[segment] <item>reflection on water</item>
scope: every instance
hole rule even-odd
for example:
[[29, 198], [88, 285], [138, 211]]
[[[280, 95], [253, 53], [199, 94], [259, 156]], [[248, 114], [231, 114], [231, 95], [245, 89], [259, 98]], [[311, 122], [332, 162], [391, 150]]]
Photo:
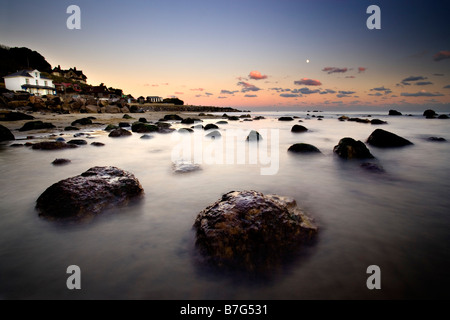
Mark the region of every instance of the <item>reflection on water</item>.
[[[401, 117], [373, 116], [389, 122], [383, 128], [411, 140], [415, 145], [399, 149], [383, 149], [368, 147], [386, 173], [375, 174], [360, 167], [361, 161], [343, 161], [333, 156], [332, 149], [343, 136], [364, 141], [377, 126], [353, 122], [338, 122], [338, 115], [324, 112], [325, 120], [305, 119], [305, 113], [291, 113], [301, 116], [309, 132], [297, 134], [289, 132], [294, 122], [278, 122], [275, 117], [283, 114], [261, 113], [268, 119], [250, 122], [230, 122], [219, 126], [222, 134], [228, 129], [278, 130], [279, 171], [274, 175], [261, 175], [262, 164], [231, 164], [201, 163], [201, 170], [185, 173], [174, 173], [171, 156], [176, 142], [170, 135], [153, 134], [154, 139], [140, 139], [140, 134], [114, 140], [98, 130], [89, 141], [105, 142], [105, 147], [97, 148], [89, 145], [74, 149], [49, 152], [0, 146], [0, 298], [98, 298], [167, 299], [270, 299], [423, 298], [450, 297], [445, 288], [450, 284], [446, 273], [450, 265], [450, 219], [448, 215], [450, 182], [448, 168], [450, 157], [450, 144], [425, 141], [428, 136], [439, 136], [450, 140], [449, 122], [442, 120], [427, 120], [420, 117]], [[195, 247], [195, 234], [192, 228], [196, 215], [226, 192], [246, 189], [292, 197], [319, 223], [320, 231], [315, 243], [304, 248], [268, 277], [222, 270], [203, 264]], [[56, 223], [40, 219], [34, 209], [35, 201], [46, 188], [59, 180], [80, 174], [91, 167], [111, 165], [132, 172], [139, 179], [145, 191], [144, 200], [124, 208], [109, 210], [88, 223], [78, 224]], [[289, 146], [301, 142], [313, 144], [322, 151], [323, 157], [304, 157], [286, 153]], [[66, 268], [73, 264], [80, 266], [82, 274], [82, 290], [75, 292], [66, 289]], [[382, 290], [371, 291], [366, 288], [367, 267], [374, 264], [380, 266], [382, 275]], [[68, 166], [55, 167], [50, 163], [58, 157], [73, 160]], [[217, 122], [209, 119], [204, 124]], [[175, 128], [186, 127], [176, 123]]]

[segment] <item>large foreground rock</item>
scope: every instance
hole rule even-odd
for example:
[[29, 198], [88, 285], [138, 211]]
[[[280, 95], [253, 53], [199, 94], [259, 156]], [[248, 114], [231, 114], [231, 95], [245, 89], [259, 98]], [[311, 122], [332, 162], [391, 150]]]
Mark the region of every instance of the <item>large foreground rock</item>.
[[0, 126], [0, 141], [4, 141], [15, 140], [15, 138], [14, 136], [9, 129], [1, 125]]
[[355, 139], [347, 137], [340, 140], [338, 144], [334, 147], [333, 151], [340, 157], [346, 159], [370, 159], [374, 157], [363, 142], [354, 140]]
[[24, 125], [18, 130], [22, 132], [25, 131], [35, 130], [48, 129], [52, 129], [56, 127], [53, 124], [49, 123], [45, 123], [41, 121], [32, 121], [24, 124]]
[[41, 216], [57, 218], [69, 218], [67, 217], [79, 218], [95, 215], [108, 208], [126, 205], [130, 199], [143, 195], [143, 189], [136, 177], [132, 174], [115, 167], [108, 166], [106, 167], [95, 167], [77, 176], [60, 181], [51, 186], [37, 199], [36, 208]]
[[203, 253], [207, 259], [215, 264], [241, 268], [248, 270], [263, 270], [279, 264], [284, 257], [303, 242], [312, 238], [317, 232], [317, 226], [298, 208], [294, 199], [275, 195], [265, 195], [256, 191], [233, 191], [223, 195], [221, 199], [211, 205], [198, 214], [194, 224], [196, 231], [196, 245]]
[[413, 144], [410, 141], [395, 134], [381, 129], [376, 129], [369, 137], [367, 141], [367, 143], [377, 147], [399, 147]]

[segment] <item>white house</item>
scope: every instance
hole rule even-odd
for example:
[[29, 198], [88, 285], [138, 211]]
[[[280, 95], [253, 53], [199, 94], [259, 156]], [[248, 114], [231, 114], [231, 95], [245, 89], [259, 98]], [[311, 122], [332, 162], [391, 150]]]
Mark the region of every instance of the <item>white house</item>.
[[56, 89], [53, 83], [53, 80], [44, 76], [37, 70], [29, 71], [31, 70], [22, 70], [15, 73], [8, 75], [4, 77], [6, 89], [13, 91], [26, 91], [32, 94], [41, 95], [56, 94]]

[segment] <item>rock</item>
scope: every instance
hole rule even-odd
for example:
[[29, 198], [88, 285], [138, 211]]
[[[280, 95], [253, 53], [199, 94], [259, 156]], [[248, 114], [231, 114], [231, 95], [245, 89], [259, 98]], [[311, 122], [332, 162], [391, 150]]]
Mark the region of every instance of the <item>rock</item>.
[[438, 118], [439, 119], [450, 119], [448, 118], [450, 117], [445, 114], [441, 114], [443, 115], [439, 115]]
[[146, 118], [139, 118], [139, 120], [138, 121], [142, 123], [147, 123], [147, 122]]
[[296, 249], [302, 244], [313, 238], [317, 233], [318, 229], [312, 220], [303, 211], [298, 208], [295, 199], [274, 195], [265, 195], [256, 191], [232, 191], [224, 195], [217, 201], [199, 213], [194, 224], [196, 232], [196, 245], [208, 261], [220, 266], [235, 267], [249, 271], [267, 271], [278, 265]]
[[27, 120], [31, 120], [35, 119], [33, 116], [29, 115], [19, 112], [2, 111], [1, 113], [0, 111], [0, 121], [12, 121]]
[[115, 114], [117, 113], [121, 113], [121, 109], [120, 108], [116, 106], [109, 105], [105, 107], [105, 112], [107, 113], [111, 113]]
[[86, 141], [82, 139], [74, 139], [72, 140], [71, 140], [67, 142], [68, 144], [81, 145], [87, 145], [87, 141]]
[[0, 141], [6, 141], [15, 140], [15, 138], [13, 134], [12, 134], [10, 130], [2, 125], [0, 125]]
[[219, 125], [228, 124], [228, 122], [223, 120], [219, 121], [215, 123]]
[[110, 132], [108, 136], [111, 137], [116, 137], [131, 136], [132, 134], [131, 132], [122, 128], [118, 128], [120, 129], [115, 129]]
[[342, 116], [341, 116], [337, 119], [341, 121], [349, 120], [349, 117], [344, 115]]
[[305, 154], [310, 153], [321, 153], [321, 151], [316, 147], [312, 145], [304, 143], [298, 143], [293, 145], [287, 150], [290, 152], [297, 153], [301, 153]]
[[158, 126], [139, 122], [136, 122], [132, 124], [132, 128], [131, 126], [133, 132], [142, 133], [146, 133], [155, 132], [159, 130]]
[[254, 120], [263, 120], [266, 118], [262, 116], [258, 116], [253, 119]]
[[200, 124], [198, 125], [193, 126], [190, 128], [195, 129], [203, 129], [204, 127], [204, 126]]
[[396, 110], [389, 110], [389, 115], [392, 116], [401, 116], [402, 114], [402, 113]]
[[201, 170], [201, 168], [199, 164], [195, 164], [189, 161], [186, 161], [181, 160], [173, 162], [173, 171], [176, 173], [186, 173]]
[[32, 145], [32, 149], [37, 150], [57, 150], [71, 148], [77, 148], [77, 145], [73, 144], [68, 144], [64, 142], [55, 141], [52, 141], [48, 142], [44, 142], [36, 143]]
[[122, 118], [125, 119], [129, 120], [127, 119], [132, 119], [134, 118], [127, 114], [124, 114]]
[[440, 137], [430, 137], [426, 140], [436, 142], [445, 142], [448, 141], [444, 138]]
[[263, 140], [263, 139], [259, 132], [258, 132], [254, 130], [252, 130], [248, 135], [246, 139], [246, 141], [250, 142]]
[[67, 126], [69, 127], [65, 127], [64, 130], [65, 131], [79, 131], [80, 129], [76, 127], [72, 126]]
[[182, 134], [185, 133], [189, 133], [189, 134], [194, 132], [194, 130], [190, 128], [181, 128], [177, 131]]
[[379, 119], [373, 119], [369, 122], [373, 125], [377, 125], [386, 124], [388, 123], [385, 121], [383, 121]]
[[423, 114], [423, 116], [424, 116], [429, 119], [432, 118], [436, 117], [437, 115], [435, 111], [430, 109], [426, 110], [425, 110]]
[[100, 109], [98, 106], [94, 105], [88, 105], [85, 107], [85, 111], [88, 113], [99, 113]]
[[45, 129], [52, 129], [56, 127], [53, 124], [49, 123], [45, 123], [41, 121], [32, 121], [24, 124], [19, 130], [20, 131], [38, 130]]
[[[171, 114], [169, 115], [165, 115], [164, 118], [165, 121], [174, 120], [178, 121], [182, 121], [183, 119], [183, 118], [175, 114]], [[189, 117], [188, 119], [190, 119]], [[194, 123], [193, 121], [192, 123]]]
[[353, 138], [347, 138], [340, 139], [339, 144], [334, 147], [333, 151], [340, 157], [346, 159], [365, 159], [374, 158], [374, 157], [363, 142], [354, 140]]
[[88, 125], [92, 124], [92, 119], [88, 118], [82, 118], [77, 120], [76, 120], [71, 123], [71, 126], [74, 126], [78, 124], [79, 125]]
[[120, 122], [119, 125], [120, 128], [129, 127], [130, 127], [130, 124], [125, 122]]
[[105, 144], [100, 142], [92, 142], [91, 145], [97, 147], [101, 147], [105, 146]]
[[54, 141], [64, 142], [67, 140], [63, 139], [65, 138], [59, 137]]
[[251, 118], [251, 115], [249, 114], [245, 114], [247, 115], [240, 115], [239, 118]]
[[14, 147], [14, 148], [18, 147], [22, 147], [25, 145], [23, 144], [13, 143], [15, 144], [11, 144], [10, 147]]
[[207, 124], [206, 126], [205, 124], [204, 130], [208, 130], [219, 129], [219, 127], [217, 125], [213, 124]]
[[247, 122], [251, 122], [254, 120], [250, 119], [245, 119], [242, 121]]
[[121, 112], [124, 113], [130, 113], [130, 109], [126, 106], [124, 106], [121, 108]]
[[216, 139], [222, 138], [221, 137], [221, 133], [219, 131], [215, 130], [211, 132], [206, 135], [207, 138]]
[[408, 145], [412, 145], [412, 143], [408, 140], [401, 137], [393, 133], [380, 129], [376, 129], [369, 137], [367, 141], [368, 144], [378, 147], [399, 147]]
[[291, 117], [281, 117], [277, 120], [280, 121], [292, 121], [295, 120]]
[[291, 132], [298, 133], [300, 133], [308, 131], [309, 130], [305, 127], [301, 125], [294, 125], [291, 130]]
[[361, 167], [362, 168], [373, 173], [384, 173], [385, 171], [383, 167], [382, 166], [375, 163], [367, 162], [365, 162], [360, 165]]
[[117, 167], [95, 167], [77, 176], [60, 181], [47, 188], [36, 201], [36, 208], [39, 212], [40, 216], [55, 218], [81, 218], [98, 214], [108, 208], [126, 205], [131, 199], [139, 197], [143, 194], [143, 189], [138, 180], [134, 175], [118, 168]]
[[153, 137], [153, 136], [146, 134], [143, 135], [139, 138], [142, 139], [152, 139]]
[[59, 158], [55, 159], [52, 163], [54, 165], [63, 165], [67, 164], [71, 162], [71, 160], [67, 159], [60, 159]]
[[235, 116], [229, 116], [228, 119], [230, 121], [239, 121], [239, 117]]
[[107, 131], [111, 131], [119, 128], [119, 127], [115, 125], [110, 124], [103, 130]]
[[194, 124], [196, 122], [201, 122], [202, 120], [194, 118], [185, 118], [187, 119], [182, 119], [181, 123], [184, 124]]

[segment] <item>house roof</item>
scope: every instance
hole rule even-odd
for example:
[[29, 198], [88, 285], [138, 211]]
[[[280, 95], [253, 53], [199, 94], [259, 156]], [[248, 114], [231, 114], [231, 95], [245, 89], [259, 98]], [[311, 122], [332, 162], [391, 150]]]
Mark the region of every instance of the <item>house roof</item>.
[[15, 77], [21, 76], [23, 77], [27, 77], [34, 78], [28, 73], [31, 71], [27, 70], [22, 70], [20, 71], [19, 71], [15, 73], [5, 76], [4, 78]]
[[56, 88], [47, 86], [43, 86], [27, 84], [22, 85], [22, 88], [34, 88], [43, 89], [56, 90]]

